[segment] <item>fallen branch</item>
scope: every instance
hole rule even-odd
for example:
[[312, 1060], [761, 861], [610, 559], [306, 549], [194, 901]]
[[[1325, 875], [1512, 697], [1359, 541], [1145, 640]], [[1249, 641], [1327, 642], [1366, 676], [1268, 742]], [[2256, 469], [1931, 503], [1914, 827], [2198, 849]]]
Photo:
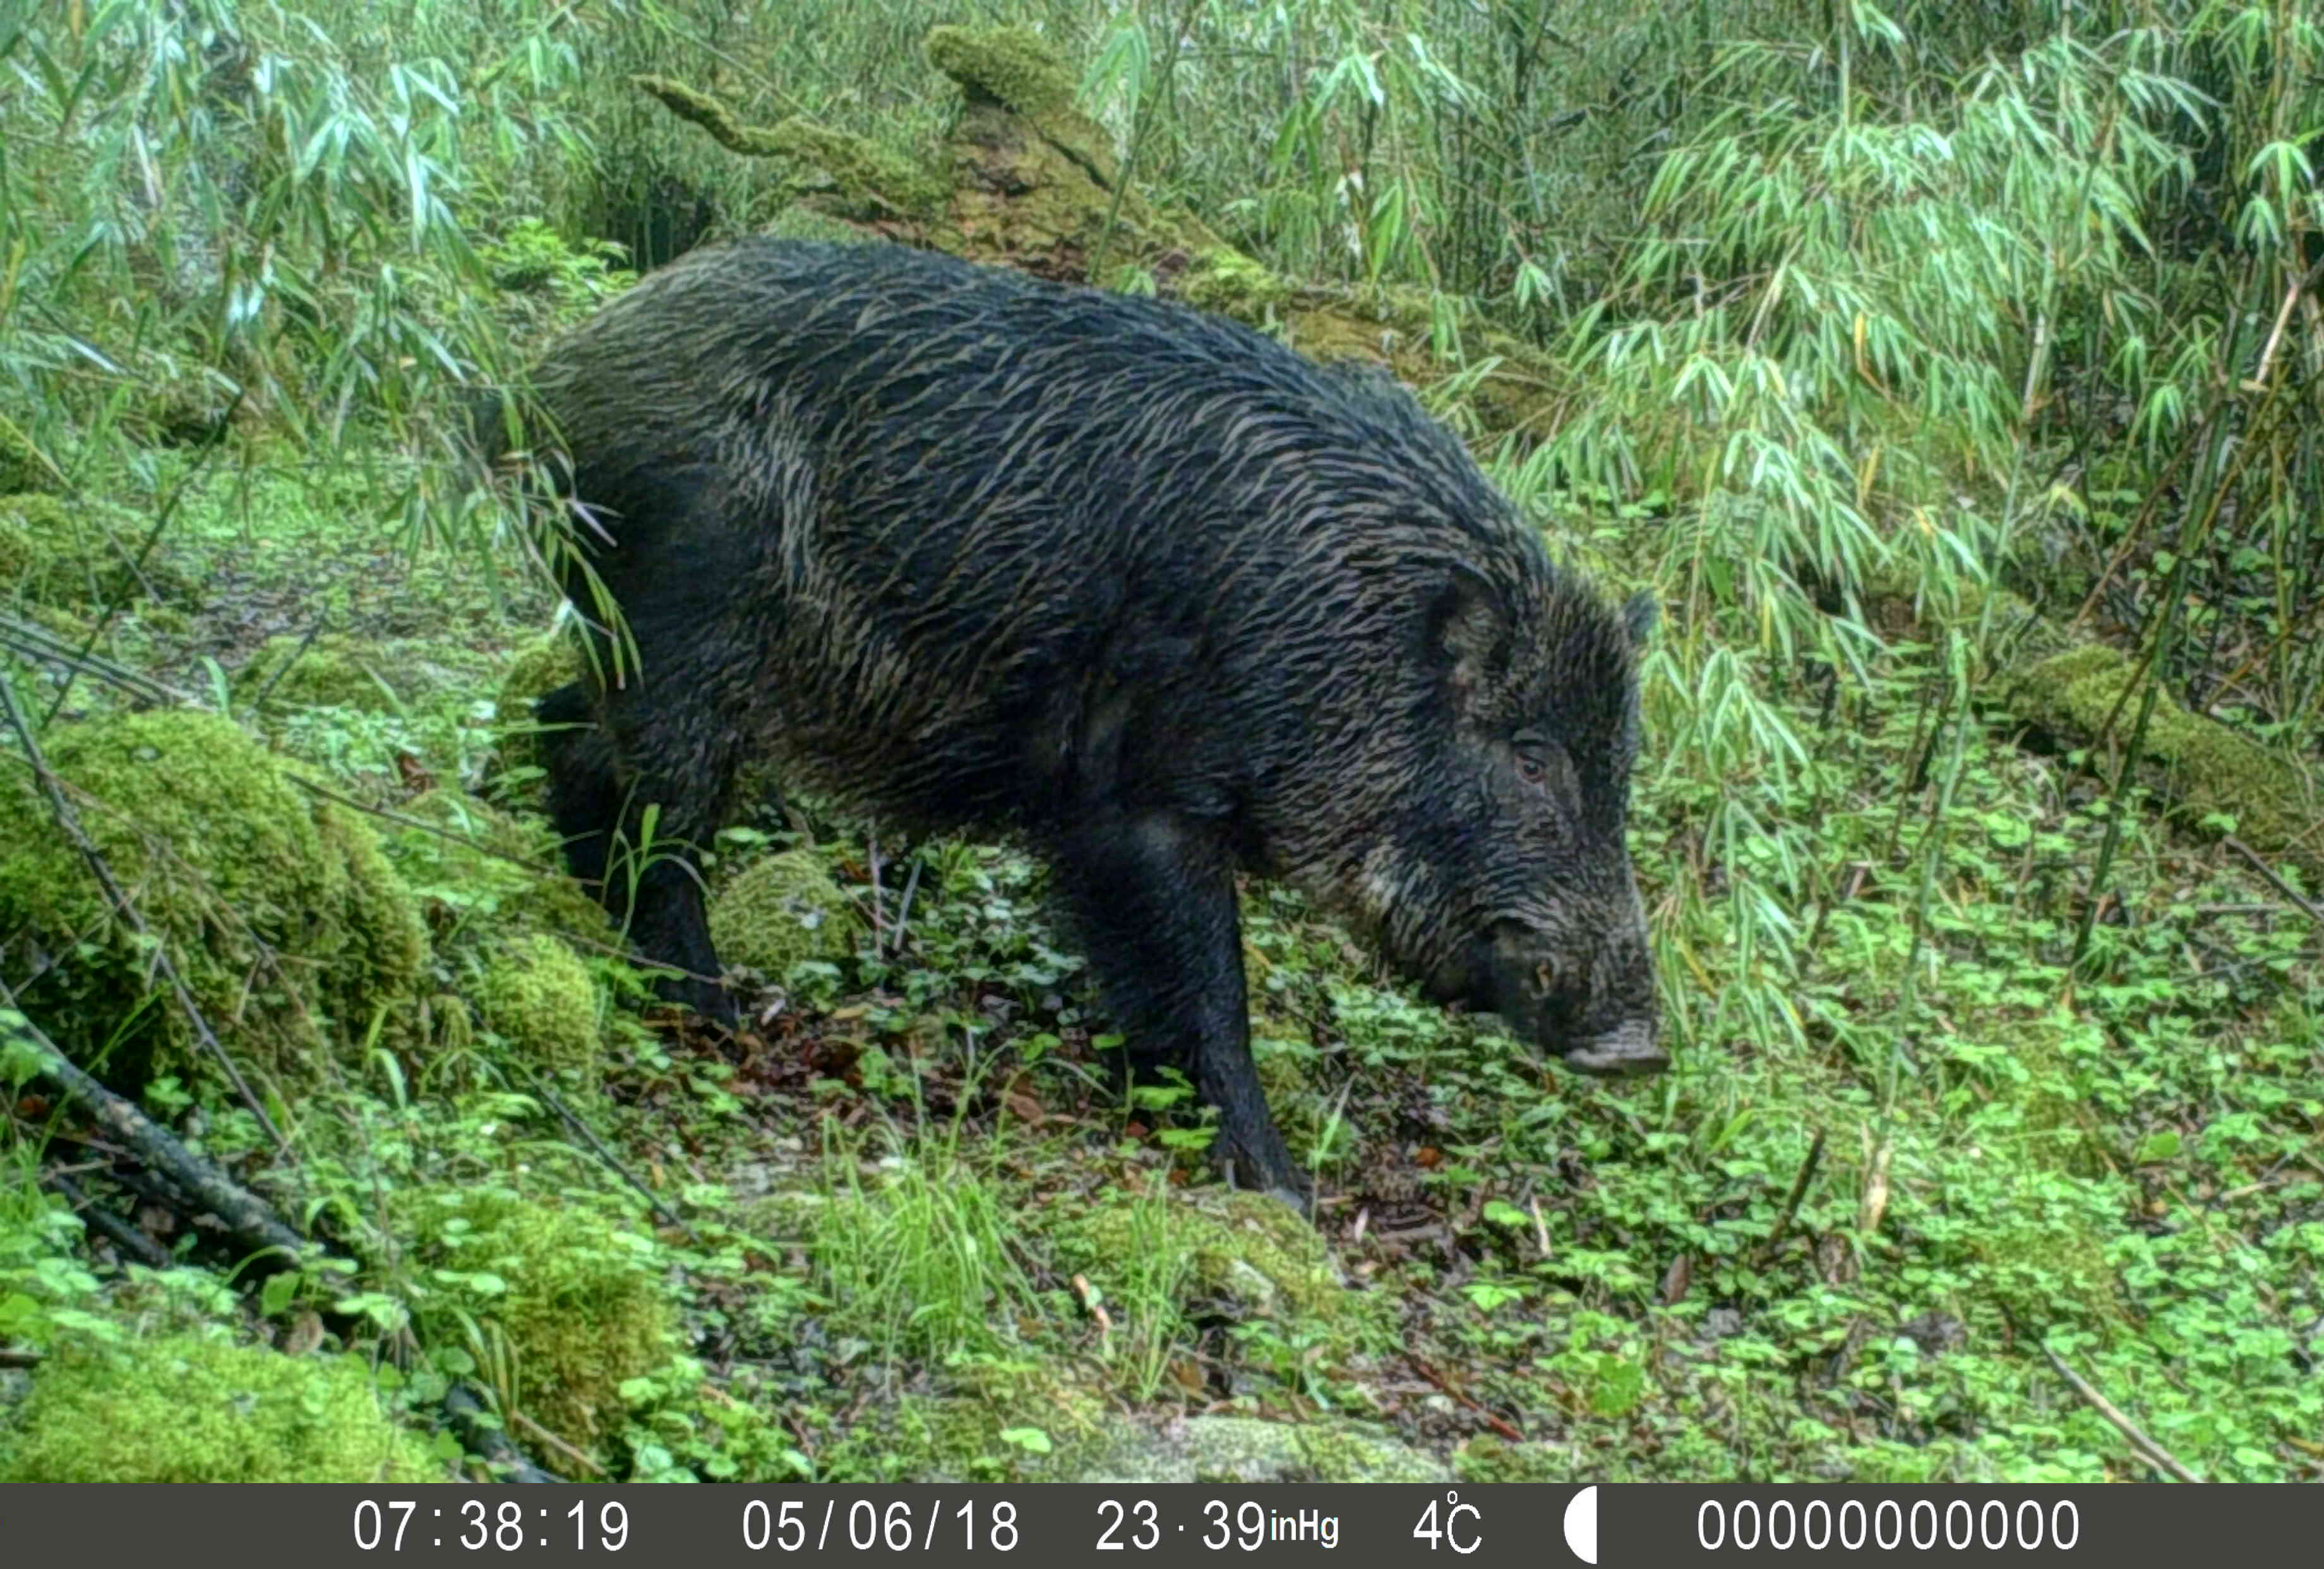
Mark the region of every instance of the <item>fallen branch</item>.
[[627, 1182], [669, 1224], [683, 1232], [697, 1246], [705, 1245], [705, 1240], [687, 1222], [669, 1208], [638, 1177], [621, 1162], [591, 1129], [549, 1088], [538, 1073], [527, 1068], [533, 1092], [549, 1105], [609, 1169]]
[[2291, 887], [2255, 851], [2234, 835], [2227, 835], [2224, 840], [2226, 845], [2242, 856], [2276, 891], [2319, 924], [2324, 924], [2324, 908]]
[[110, 1091], [67, 1058], [61, 1049], [23, 1013], [12, 991], [0, 981], [0, 1035], [18, 1040], [32, 1048], [38, 1075], [60, 1092], [81, 1103], [100, 1125], [146, 1165], [164, 1174], [222, 1223], [235, 1239], [257, 1252], [279, 1252], [296, 1262], [311, 1245], [278, 1217], [268, 1204], [226, 1177], [147, 1117], [134, 1104]]
[[2183, 1482], [2200, 1483], [2204, 1481], [2140, 1429], [2134, 1422], [2082, 1378], [2053, 1351], [2045, 1344], [2042, 1348], [2048, 1361], [2075, 1393], [2122, 1434], [2143, 1461]]
[[1415, 1354], [1406, 1353], [1406, 1361], [1432, 1385], [1482, 1418], [1497, 1435], [1511, 1442], [1525, 1442], [1523, 1432], [1449, 1382], [1424, 1360]]
[[124, 1255], [152, 1269], [170, 1269], [173, 1261], [167, 1251], [138, 1228], [98, 1204], [73, 1181], [59, 1173], [43, 1177], [42, 1185], [64, 1197], [87, 1226], [104, 1234]]

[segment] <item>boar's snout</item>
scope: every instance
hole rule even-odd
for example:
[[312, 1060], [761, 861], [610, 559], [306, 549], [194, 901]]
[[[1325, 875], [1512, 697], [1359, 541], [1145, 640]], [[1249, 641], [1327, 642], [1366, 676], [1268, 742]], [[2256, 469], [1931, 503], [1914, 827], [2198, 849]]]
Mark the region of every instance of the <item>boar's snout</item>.
[[1522, 922], [1501, 923], [1491, 944], [1489, 997], [1479, 1002], [1499, 1015], [1512, 1031], [1581, 1072], [1604, 1076], [1652, 1075], [1666, 1069], [1670, 1058], [1659, 1044], [1651, 969], [1641, 920], [1591, 934], [1590, 951], [1579, 955]]
[[1607, 1032], [1589, 1039], [1564, 1053], [1563, 1059], [1569, 1066], [1591, 1074], [1609, 1075], [1642, 1075], [1662, 1072], [1668, 1065], [1668, 1055], [1657, 1045], [1655, 1028], [1650, 1020], [1628, 1020]]

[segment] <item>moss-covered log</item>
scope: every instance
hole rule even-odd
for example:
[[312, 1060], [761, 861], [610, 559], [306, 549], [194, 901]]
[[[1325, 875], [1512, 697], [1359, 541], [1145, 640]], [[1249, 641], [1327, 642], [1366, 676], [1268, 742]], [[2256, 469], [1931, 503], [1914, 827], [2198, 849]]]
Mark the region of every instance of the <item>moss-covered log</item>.
[[[2297, 867], [2312, 888], [2324, 887], [2324, 788], [2300, 757], [2184, 706], [2166, 691], [2157, 693], [2132, 777], [2165, 803], [2178, 826], [2201, 832], [2206, 819], [2233, 818], [2235, 835], [2260, 856]], [[2089, 640], [2047, 622], [2030, 602], [1997, 587], [1986, 604], [1970, 593], [1956, 613], [1972, 618], [1987, 610], [1993, 636], [1988, 688], [2012, 719], [2054, 748], [2089, 752], [2094, 767], [2108, 780], [2117, 777], [2136, 723], [2144, 676], [2137, 660], [2112, 644]], [[1930, 613], [1902, 590], [1875, 595], [1876, 617], [1892, 635], [1925, 635]]]
[[1464, 330], [1466, 361], [1437, 354], [1433, 302], [1415, 291], [1323, 289], [1283, 279], [1219, 237], [1190, 212], [1154, 206], [1126, 178], [1110, 133], [1076, 106], [1073, 78], [1044, 42], [1023, 29], [936, 27], [926, 41], [929, 60], [961, 90], [962, 112], [942, 147], [923, 162], [796, 115], [768, 127], [747, 126], [718, 99], [666, 77], [636, 77], [636, 85], [733, 152], [777, 161], [788, 203], [772, 230], [798, 237], [883, 238], [1063, 281], [1087, 281], [1093, 263], [1141, 269], [1161, 293], [1277, 333], [1292, 346], [1319, 361], [1362, 360], [1388, 366], [1410, 384], [1427, 384], [1467, 367], [1474, 375], [1462, 398], [1480, 435], [1489, 438], [1535, 427], [1556, 404], [1563, 382], [1550, 361], [1517, 339], [1471, 323]]

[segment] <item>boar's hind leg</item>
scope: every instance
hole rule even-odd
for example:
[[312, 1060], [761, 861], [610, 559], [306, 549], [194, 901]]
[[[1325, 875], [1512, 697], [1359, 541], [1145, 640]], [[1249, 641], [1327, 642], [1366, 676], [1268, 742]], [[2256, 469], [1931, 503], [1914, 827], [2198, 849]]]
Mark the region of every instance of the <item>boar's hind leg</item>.
[[1069, 832], [1053, 857], [1055, 869], [1102, 990], [1137, 1066], [1149, 1071], [1173, 1066], [1186, 1074], [1203, 1100], [1220, 1110], [1220, 1129], [1212, 1152], [1233, 1183], [1271, 1192], [1305, 1214], [1310, 1207], [1308, 1189], [1270, 1116], [1251, 1055], [1232, 861], [1216, 830], [1174, 814], [1101, 811]]
[[[677, 972], [659, 983], [661, 995], [724, 1024], [736, 1021], [734, 1003], [719, 982], [720, 964], [712, 943], [691, 844], [704, 841], [718, 826], [728, 776], [715, 768], [673, 771], [654, 760], [706, 756], [663, 733], [676, 715], [650, 709], [643, 697], [623, 694], [600, 725], [589, 691], [578, 683], [552, 693], [537, 705], [549, 777], [549, 806], [571, 870], [625, 926], [642, 958]], [[660, 803], [650, 843], [644, 833], [644, 808]], [[717, 774], [714, 780], [687, 777], [696, 771]]]

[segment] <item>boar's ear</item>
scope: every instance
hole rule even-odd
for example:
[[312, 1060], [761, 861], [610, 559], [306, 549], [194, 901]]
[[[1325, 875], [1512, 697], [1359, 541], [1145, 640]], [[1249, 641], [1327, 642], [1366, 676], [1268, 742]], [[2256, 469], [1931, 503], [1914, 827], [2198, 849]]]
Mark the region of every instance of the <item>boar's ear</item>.
[[1642, 649], [1656, 625], [1658, 615], [1657, 606], [1650, 593], [1642, 591], [1631, 596], [1623, 608], [1622, 618], [1633, 649]]
[[1466, 697], [1506, 665], [1512, 622], [1503, 595], [1481, 572], [1466, 563], [1456, 563], [1431, 608], [1427, 631], [1429, 654], [1439, 662], [1458, 696]]

